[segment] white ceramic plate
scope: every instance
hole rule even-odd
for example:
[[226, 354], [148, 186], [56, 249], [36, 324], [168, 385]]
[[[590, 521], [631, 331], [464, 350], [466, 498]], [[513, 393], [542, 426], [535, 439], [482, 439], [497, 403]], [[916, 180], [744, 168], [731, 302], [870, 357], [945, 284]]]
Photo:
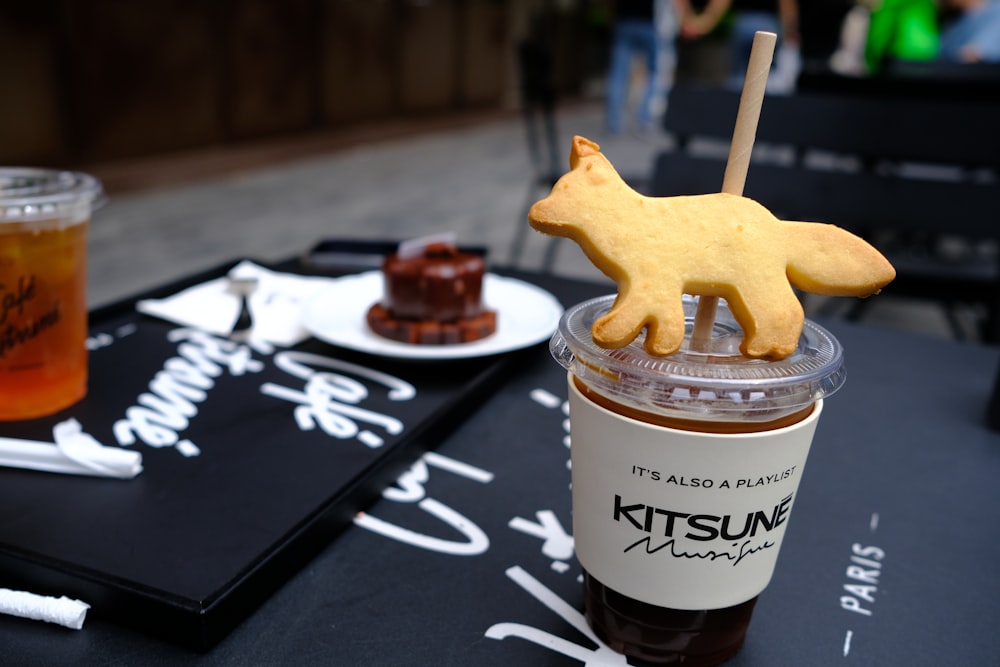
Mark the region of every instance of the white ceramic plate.
[[322, 341], [350, 349], [387, 357], [406, 359], [456, 359], [493, 355], [526, 347], [548, 339], [555, 330], [563, 310], [561, 304], [547, 291], [523, 281], [487, 273], [483, 281], [483, 300], [486, 307], [497, 311], [497, 332], [475, 342], [447, 345], [421, 345], [404, 343], [384, 338], [371, 331], [366, 322], [366, 314], [371, 305], [383, 296], [383, 279], [380, 270], [342, 277], [312, 297], [304, 306], [303, 323], [308, 331]]

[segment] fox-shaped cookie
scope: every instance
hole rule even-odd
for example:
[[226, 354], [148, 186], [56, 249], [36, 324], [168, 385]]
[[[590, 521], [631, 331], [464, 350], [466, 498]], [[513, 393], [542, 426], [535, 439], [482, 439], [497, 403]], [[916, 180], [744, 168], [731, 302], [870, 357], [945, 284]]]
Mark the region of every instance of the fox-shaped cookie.
[[596, 266], [618, 285], [618, 295], [611, 310], [596, 321], [591, 332], [597, 345], [613, 349], [627, 345], [646, 329], [644, 348], [652, 355], [669, 355], [680, 349], [685, 333], [683, 293], [724, 298], [744, 331], [741, 352], [751, 357], [781, 360], [795, 351], [804, 321], [804, 311], [792, 288], [830, 296], [867, 296], [876, 293], [896, 276], [892, 265], [866, 241], [834, 225], [779, 220], [762, 205], [743, 196], [721, 193], [688, 196], [648, 197], [636, 192], [625, 183], [595, 143], [578, 136], [573, 138], [569, 171], [556, 182], [549, 196], [533, 204], [528, 216], [531, 227], [543, 233], [573, 239]]

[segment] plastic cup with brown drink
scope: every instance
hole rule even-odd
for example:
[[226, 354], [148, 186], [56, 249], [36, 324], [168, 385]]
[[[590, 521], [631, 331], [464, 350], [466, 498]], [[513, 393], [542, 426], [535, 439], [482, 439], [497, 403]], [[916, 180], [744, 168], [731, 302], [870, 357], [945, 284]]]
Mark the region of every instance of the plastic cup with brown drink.
[[102, 198], [102, 186], [94, 177], [82, 173], [31, 168], [0, 168], [0, 420], [21, 420], [52, 414], [81, 400], [87, 391], [87, 364], [86, 241], [93, 206]]
[[597, 636], [616, 651], [653, 662], [713, 666], [734, 655], [742, 645], [756, 599], [770, 581], [824, 399], [844, 383], [842, 349], [834, 336], [807, 320], [796, 352], [780, 362], [743, 357], [739, 348], [743, 333], [724, 302], [720, 302], [707, 344], [691, 347], [697, 300], [685, 296], [687, 336], [680, 351], [667, 357], [652, 357], [643, 350], [641, 337], [623, 349], [598, 348], [591, 337], [592, 322], [611, 308], [613, 295], [581, 303], [566, 312], [550, 345], [554, 357], [568, 370], [571, 430], [573, 527], [577, 556], [584, 569], [586, 615]]
[[528, 213], [535, 230], [575, 240], [595, 265], [618, 284], [618, 294], [586, 302], [567, 310], [550, 345], [554, 356], [568, 371], [571, 438], [573, 531], [577, 556], [584, 570], [585, 614], [597, 637], [615, 650], [650, 662], [698, 666], [720, 664], [741, 649], [756, 600], [772, 577], [823, 403], [844, 381], [842, 349], [834, 337], [804, 317], [791, 286], [832, 296], [870, 296], [894, 278], [894, 268], [866, 241], [834, 226], [780, 220], [742, 195], [776, 35], [758, 32], [754, 40], [721, 193], [706, 196], [648, 197], [631, 190], [592, 141], [575, 137], [569, 171]]

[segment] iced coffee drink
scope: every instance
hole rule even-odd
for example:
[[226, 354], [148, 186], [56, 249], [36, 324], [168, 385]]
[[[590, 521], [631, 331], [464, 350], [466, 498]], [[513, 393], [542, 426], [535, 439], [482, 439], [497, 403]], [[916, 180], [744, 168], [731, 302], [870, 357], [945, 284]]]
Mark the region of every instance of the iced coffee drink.
[[[711, 665], [720, 663], [740, 649], [756, 599], [770, 581], [824, 399], [844, 383], [843, 352], [834, 337], [820, 327], [806, 323], [796, 352], [782, 362], [748, 359], [739, 351], [742, 331], [723, 303], [718, 313], [708, 349], [694, 352], [687, 343], [671, 357], [651, 357], [638, 341], [615, 351], [595, 346], [590, 334], [593, 323], [611, 307], [613, 296], [582, 303], [567, 311], [552, 342], [552, 354], [568, 370], [572, 447], [573, 529], [578, 558], [584, 570], [586, 615], [598, 637], [618, 651], [653, 662]], [[689, 333], [693, 326], [695, 299], [685, 299]]]

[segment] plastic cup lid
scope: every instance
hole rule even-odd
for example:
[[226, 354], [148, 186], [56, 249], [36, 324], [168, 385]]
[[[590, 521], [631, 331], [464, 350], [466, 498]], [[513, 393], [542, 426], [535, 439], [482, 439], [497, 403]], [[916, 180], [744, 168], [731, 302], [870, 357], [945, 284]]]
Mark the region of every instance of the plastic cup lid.
[[842, 346], [829, 332], [812, 322], [806, 321], [796, 351], [783, 361], [769, 361], [744, 357], [739, 350], [743, 332], [724, 300], [720, 300], [709, 349], [704, 352], [691, 350], [688, 345], [697, 305], [695, 298], [684, 295], [687, 335], [680, 351], [665, 357], [650, 356], [642, 347], [643, 335], [624, 348], [613, 350], [598, 347], [592, 340], [591, 327], [595, 320], [610, 310], [616, 297], [609, 295], [581, 303], [567, 310], [550, 342], [550, 350], [557, 361], [590, 388], [615, 402], [643, 411], [674, 418], [716, 421], [769, 421], [803, 409], [838, 390], [845, 380]]
[[0, 169], [0, 223], [60, 219], [78, 220], [88, 218], [92, 210], [104, 202], [103, 188], [96, 178], [85, 173], [36, 168], [6, 167]]

